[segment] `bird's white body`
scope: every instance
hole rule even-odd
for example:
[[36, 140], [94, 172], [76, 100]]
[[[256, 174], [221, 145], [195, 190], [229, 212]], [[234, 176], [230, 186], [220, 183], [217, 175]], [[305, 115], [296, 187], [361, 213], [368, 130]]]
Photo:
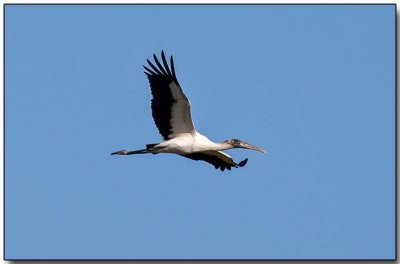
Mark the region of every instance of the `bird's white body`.
[[196, 152], [200, 152], [208, 150], [221, 150], [228, 148], [228, 146], [225, 148], [220, 144], [215, 143], [210, 140], [205, 136], [196, 131], [189, 133], [183, 133], [171, 139], [165, 141], [157, 145], [151, 152], [154, 153], [172, 153], [180, 155], [183, 155]]

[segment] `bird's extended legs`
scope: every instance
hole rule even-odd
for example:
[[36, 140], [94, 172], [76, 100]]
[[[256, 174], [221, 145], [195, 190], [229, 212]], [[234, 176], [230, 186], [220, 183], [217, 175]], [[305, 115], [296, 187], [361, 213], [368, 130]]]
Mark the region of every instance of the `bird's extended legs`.
[[122, 150], [111, 153], [111, 155], [125, 155], [140, 154], [144, 154], [149, 153], [148, 150], [149, 149], [144, 149], [140, 150], [132, 151]]

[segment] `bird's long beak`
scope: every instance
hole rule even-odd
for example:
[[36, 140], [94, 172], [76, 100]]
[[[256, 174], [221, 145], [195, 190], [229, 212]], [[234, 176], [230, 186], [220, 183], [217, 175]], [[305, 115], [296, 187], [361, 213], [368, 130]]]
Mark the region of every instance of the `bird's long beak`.
[[243, 148], [254, 150], [261, 152], [265, 154], [267, 153], [266, 151], [258, 147], [245, 142], [240, 142], [242, 143], [241, 146]]

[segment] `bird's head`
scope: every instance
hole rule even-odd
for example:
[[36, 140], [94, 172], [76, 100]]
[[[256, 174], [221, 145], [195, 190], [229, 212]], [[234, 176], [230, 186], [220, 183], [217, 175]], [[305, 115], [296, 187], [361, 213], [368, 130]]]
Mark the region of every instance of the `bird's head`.
[[246, 149], [255, 150], [261, 152], [265, 154], [266, 152], [266, 151], [256, 146], [250, 144], [238, 139], [229, 139], [222, 142], [224, 143], [231, 146], [233, 148], [242, 148]]

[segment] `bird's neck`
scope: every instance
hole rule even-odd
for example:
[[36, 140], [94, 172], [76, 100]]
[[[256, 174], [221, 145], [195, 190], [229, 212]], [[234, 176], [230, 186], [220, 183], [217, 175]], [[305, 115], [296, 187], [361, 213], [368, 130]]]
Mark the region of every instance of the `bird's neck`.
[[221, 142], [223, 143], [215, 143], [215, 150], [219, 151], [228, 150], [226, 149], [231, 149], [233, 148], [232, 145], [231, 145], [227, 143]]

